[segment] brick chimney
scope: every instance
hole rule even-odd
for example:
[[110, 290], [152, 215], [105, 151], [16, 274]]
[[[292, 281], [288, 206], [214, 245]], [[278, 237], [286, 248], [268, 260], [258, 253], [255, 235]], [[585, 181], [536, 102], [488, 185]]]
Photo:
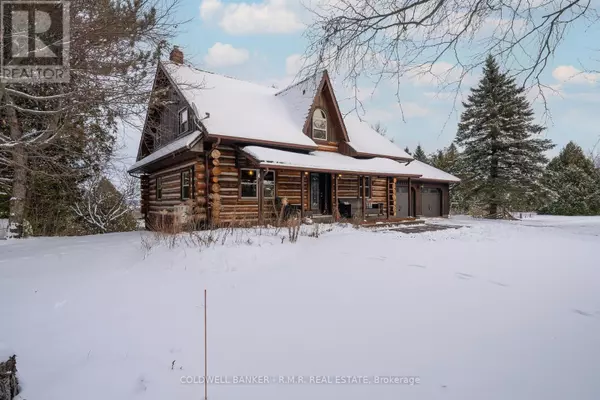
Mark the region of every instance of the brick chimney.
[[177, 64], [183, 64], [184, 60], [184, 53], [180, 50], [178, 46], [174, 46], [173, 50], [170, 53], [169, 60]]

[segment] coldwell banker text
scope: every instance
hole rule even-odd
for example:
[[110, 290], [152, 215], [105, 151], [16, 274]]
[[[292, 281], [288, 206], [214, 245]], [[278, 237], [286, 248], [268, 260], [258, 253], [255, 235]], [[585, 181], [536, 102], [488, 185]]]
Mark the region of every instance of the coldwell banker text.
[[230, 385], [250, 385], [287, 384], [344, 385], [344, 384], [357, 385], [417, 385], [421, 383], [420, 377], [414, 376], [316, 376], [288, 376], [281, 375], [277, 376], [206, 376], [206, 380], [204, 376], [181, 376], [179, 381], [183, 384], [201, 384]]

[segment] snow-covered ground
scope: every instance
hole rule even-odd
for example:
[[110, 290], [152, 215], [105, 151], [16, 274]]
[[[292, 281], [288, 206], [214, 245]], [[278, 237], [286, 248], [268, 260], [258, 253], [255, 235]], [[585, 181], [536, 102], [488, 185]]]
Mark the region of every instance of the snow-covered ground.
[[[204, 373], [203, 290], [208, 290], [208, 376], [214, 383], [208, 386], [208, 399], [487, 399], [559, 399], [596, 400], [600, 398], [599, 362], [600, 358], [600, 218], [537, 217], [523, 221], [476, 221], [462, 216], [432, 223], [467, 225], [463, 228], [416, 234], [337, 227], [318, 238], [303, 236], [293, 245], [270, 232], [237, 232], [207, 250], [179, 244], [174, 250], [158, 244], [147, 251], [153, 235], [139, 232], [75, 238], [50, 238], [0, 242], [0, 356], [16, 352], [24, 400], [202, 399], [202, 384], [181, 384], [182, 379], [198, 382]], [[377, 384], [376, 376], [413, 377], [412, 384]], [[250, 385], [232, 384], [237, 376], [268, 377]], [[291, 384], [291, 377], [303, 377], [304, 383]], [[355, 377], [353, 385], [339, 377]]]

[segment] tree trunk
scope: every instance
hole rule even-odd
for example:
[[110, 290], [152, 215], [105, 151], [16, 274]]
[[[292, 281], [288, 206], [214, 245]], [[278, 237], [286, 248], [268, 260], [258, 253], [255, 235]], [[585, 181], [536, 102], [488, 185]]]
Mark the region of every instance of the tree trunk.
[[498, 187], [497, 189], [498, 182], [498, 163], [499, 165], [498, 156], [497, 141], [495, 135], [498, 133], [494, 133], [492, 137], [491, 152], [492, 152], [491, 159], [490, 173], [491, 185], [491, 195], [489, 199], [489, 218], [497, 218], [498, 212]]
[[[7, 113], [9, 121], [11, 140], [18, 144], [12, 149], [12, 162], [13, 172], [12, 195], [9, 204], [9, 227], [7, 235], [10, 238], [21, 238], [24, 236], [25, 204], [27, 192], [27, 164], [28, 160], [26, 147], [22, 144], [22, 131], [20, 127], [16, 112], [13, 107], [7, 107]], [[5, 95], [10, 103], [10, 99]]]
[[27, 193], [26, 185], [27, 181], [27, 171], [26, 167], [27, 161], [27, 155], [25, 150], [22, 145], [17, 145], [13, 151], [14, 173], [14, 177], [12, 187], [12, 196], [9, 205], [9, 226], [8, 237], [17, 238], [23, 237], [23, 228], [25, 216], [25, 201]]

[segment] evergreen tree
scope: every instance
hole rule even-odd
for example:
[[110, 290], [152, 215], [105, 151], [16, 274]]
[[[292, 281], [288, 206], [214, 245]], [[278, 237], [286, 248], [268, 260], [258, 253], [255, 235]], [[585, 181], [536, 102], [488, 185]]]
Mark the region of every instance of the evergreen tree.
[[458, 172], [456, 169], [459, 152], [455, 144], [451, 143], [449, 147], [439, 150], [435, 153], [429, 156], [430, 164], [435, 167], [449, 173], [454, 174]]
[[409, 149], [407, 145], [404, 150], [407, 154], [412, 155], [412, 154]]
[[544, 213], [559, 215], [600, 215], [600, 173], [595, 167], [593, 160], [586, 156], [580, 146], [570, 141], [561, 151], [559, 155], [550, 162], [546, 170], [545, 183], [552, 194], [551, 200], [539, 210]]
[[476, 88], [472, 88], [467, 101], [462, 103], [466, 111], [462, 113], [455, 142], [464, 148], [462, 155], [462, 173], [463, 183], [468, 190], [465, 194], [485, 207], [490, 217], [497, 217], [500, 209], [527, 203], [540, 188], [540, 182], [547, 160], [543, 152], [552, 148], [551, 140], [535, 137], [543, 131], [543, 127], [534, 123], [534, 114], [524, 92], [506, 72], [501, 72], [493, 57], [488, 56], [483, 71], [483, 77]]
[[428, 163], [428, 158], [421, 146], [420, 143], [416, 148], [413, 157], [417, 160], [426, 163]]

